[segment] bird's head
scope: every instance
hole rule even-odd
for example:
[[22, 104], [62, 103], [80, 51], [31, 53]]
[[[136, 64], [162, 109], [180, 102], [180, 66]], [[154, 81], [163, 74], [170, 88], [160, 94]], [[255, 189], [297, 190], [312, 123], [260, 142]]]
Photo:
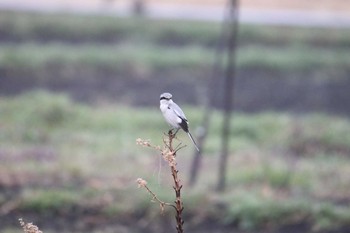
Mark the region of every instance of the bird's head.
[[164, 93], [160, 95], [160, 101], [165, 100], [166, 101], [170, 101], [172, 99], [172, 95], [169, 93]]

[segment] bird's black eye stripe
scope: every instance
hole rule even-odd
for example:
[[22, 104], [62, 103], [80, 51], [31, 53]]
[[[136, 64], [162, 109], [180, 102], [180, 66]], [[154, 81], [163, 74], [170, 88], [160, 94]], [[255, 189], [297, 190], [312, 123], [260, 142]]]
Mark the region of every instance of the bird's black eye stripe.
[[169, 99], [165, 97], [161, 97], [160, 100], [167, 99], [165, 100], [169, 100]]

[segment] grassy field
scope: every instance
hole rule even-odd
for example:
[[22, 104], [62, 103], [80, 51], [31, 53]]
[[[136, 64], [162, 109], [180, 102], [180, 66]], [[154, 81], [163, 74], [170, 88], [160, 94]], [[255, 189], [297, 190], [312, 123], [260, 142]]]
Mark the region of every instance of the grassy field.
[[[201, 95], [212, 72], [214, 60], [218, 59], [215, 55], [221, 27], [218, 23], [212, 23], [177, 21], [153, 21], [140, 18], [124, 19], [113, 17], [60, 14], [54, 15], [11, 12], [0, 12], [0, 90], [2, 94], [9, 95], [19, 94], [37, 87], [67, 93], [74, 99], [82, 102], [95, 103], [100, 101], [119, 102], [141, 106], [152, 106], [155, 100], [148, 94], [168, 90], [178, 95], [180, 100], [192, 104], [201, 104]], [[269, 109], [300, 111], [320, 111], [341, 114], [349, 114], [346, 100], [350, 98], [348, 90], [350, 83], [348, 78], [350, 54], [350, 31], [343, 29], [326, 29], [240, 25], [237, 58], [237, 82], [240, 86], [236, 88], [237, 109], [247, 111], [257, 111]], [[139, 95], [132, 95], [135, 90]], [[266, 90], [267, 85], [272, 88]]]
[[[144, 190], [138, 189], [135, 180], [139, 177], [146, 179], [162, 200], [171, 201], [173, 195], [166, 164], [160, 165], [160, 158], [156, 151], [135, 145], [136, 138], [150, 139], [154, 145], [161, 145], [163, 132], [168, 129], [157, 108], [132, 108], [120, 105], [88, 106], [75, 103], [63, 95], [54, 95], [43, 92], [33, 92], [14, 98], [0, 98], [1, 115], [0, 156], [1, 218], [8, 220], [1, 225], [2, 232], [19, 232], [8, 229], [16, 223], [16, 217], [22, 217], [38, 224], [46, 232], [79, 232], [89, 229], [89, 232], [108, 232], [109, 227], [115, 231], [128, 227], [130, 232], [157, 232], [172, 221], [172, 209], [167, 209], [164, 215], [160, 214], [158, 205], [150, 202], [151, 198]], [[280, 230], [292, 228], [306, 232], [322, 232], [349, 227], [350, 213], [348, 207], [350, 192], [349, 179], [350, 123], [347, 119], [321, 114], [295, 115], [268, 112], [255, 115], [236, 113], [233, 119], [227, 191], [223, 193], [215, 192], [221, 116], [215, 111], [207, 145], [204, 149], [203, 162], [200, 179], [196, 187], [191, 188], [186, 185], [192, 150], [186, 134], [180, 133], [179, 140], [190, 145], [180, 151], [178, 161], [181, 178], [185, 184], [183, 191], [185, 206], [186, 229], [192, 232], [202, 232], [209, 227], [219, 228], [219, 232], [230, 232], [234, 227], [244, 231], [259, 230]], [[198, 109], [185, 108], [193, 129], [199, 124], [200, 116]]]
[[[212, 63], [214, 49], [220, 30], [220, 25], [216, 23], [184, 22], [171, 23], [171, 21], [164, 21], [160, 22], [140, 19], [129, 20], [105, 17], [61, 15], [22, 14], [10, 12], [2, 12], [0, 17], [1, 49], [0, 66], [4, 67], [21, 65], [18, 67], [22, 69], [30, 68], [39, 72], [51, 63], [60, 62], [67, 66], [86, 65], [98, 68], [103, 65], [117, 69], [126, 63], [134, 62], [146, 66], [164, 68], [170, 68], [174, 66], [204, 67]], [[326, 29], [327, 33], [322, 29], [289, 28], [273, 27], [248, 26], [243, 25], [240, 30], [238, 64], [242, 68], [253, 68], [257, 66], [270, 69], [302, 71], [317, 67], [326, 70], [330, 68], [346, 68], [349, 59], [350, 31], [337, 29]]]
[[[173, 223], [172, 209], [166, 209], [162, 216], [158, 206], [144, 190], [138, 189], [135, 179], [143, 177], [162, 200], [172, 202], [173, 193], [167, 165], [162, 163], [157, 152], [136, 145], [136, 138], [150, 139], [154, 145], [161, 145], [163, 135], [168, 129], [158, 109], [158, 98], [161, 90], [171, 90], [183, 106], [194, 133], [201, 120], [200, 98], [210, 75], [220, 28], [220, 24], [210, 23], [167, 21], [156, 21], [96, 16], [56, 15], [10, 12], [0, 13], [0, 231], [7, 233], [21, 232], [17, 218], [35, 222], [45, 232], [168, 232]], [[314, 106], [326, 106], [323, 112], [333, 112], [335, 105], [345, 111], [348, 102], [350, 30], [270, 27], [241, 25], [239, 38], [236, 100], [238, 109], [252, 104], [251, 111], [261, 111], [255, 114], [236, 111], [233, 117], [227, 192], [221, 193], [214, 192], [220, 145], [221, 113], [215, 109], [208, 139], [204, 149], [202, 169], [197, 186], [191, 188], [187, 186], [188, 176], [193, 150], [186, 134], [179, 133], [179, 143], [190, 144], [180, 151], [178, 157], [180, 176], [184, 183], [183, 194], [185, 205], [185, 232], [229, 232], [233, 229], [244, 232], [341, 232], [350, 227], [350, 183], [350, 123], [348, 118], [314, 111]], [[294, 109], [308, 111], [298, 115]], [[290, 110], [277, 112], [276, 109]]]

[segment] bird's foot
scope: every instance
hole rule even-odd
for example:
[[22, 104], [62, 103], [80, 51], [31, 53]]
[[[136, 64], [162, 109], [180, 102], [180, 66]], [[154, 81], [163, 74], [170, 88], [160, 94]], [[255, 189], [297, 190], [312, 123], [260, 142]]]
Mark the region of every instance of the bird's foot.
[[173, 129], [171, 129], [168, 131], [168, 135], [173, 138], [175, 138], [177, 133], [179, 130], [179, 129], [172, 128]]
[[170, 139], [171, 137], [172, 139], [175, 138], [175, 132], [174, 134], [173, 129], [172, 129], [170, 130], [169, 130], [168, 134]]

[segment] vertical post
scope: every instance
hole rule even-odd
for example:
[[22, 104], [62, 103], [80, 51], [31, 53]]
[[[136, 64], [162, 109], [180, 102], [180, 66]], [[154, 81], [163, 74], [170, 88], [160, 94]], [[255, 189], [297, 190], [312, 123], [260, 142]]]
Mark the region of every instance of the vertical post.
[[[224, 53], [227, 40], [227, 34], [226, 30], [227, 18], [224, 16], [220, 30], [220, 34], [217, 43], [216, 48], [216, 52], [214, 58], [214, 62], [212, 66], [211, 76], [210, 77], [207, 84], [206, 93], [208, 95], [202, 96], [205, 100], [202, 123], [198, 131], [197, 140], [198, 147], [202, 149], [204, 144], [207, 137], [214, 105], [218, 95], [220, 85], [222, 81], [221, 78], [223, 74]], [[197, 150], [194, 150], [192, 162], [190, 167], [189, 180], [189, 185], [194, 186], [197, 180], [198, 173], [200, 168], [202, 156]]]
[[238, 0], [231, 0], [230, 3], [230, 13], [229, 13], [232, 24], [231, 29], [230, 27], [231, 32], [228, 39], [228, 59], [225, 77], [224, 94], [223, 102], [224, 110], [224, 117], [222, 127], [222, 144], [220, 157], [219, 162], [219, 170], [217, 187], [217, 191], [224, 191], [226, 187], [226, 182], [227, 164], [229, 149], [230, 127], [232, 109], [234, 92], [235, 68], [235, 62], [236, 48], [238, 28]]
[[145, 0], [133, 0], [132, 3], [132, 14], [135, 16], [143, 16], [145, 12], [146, 3]]

